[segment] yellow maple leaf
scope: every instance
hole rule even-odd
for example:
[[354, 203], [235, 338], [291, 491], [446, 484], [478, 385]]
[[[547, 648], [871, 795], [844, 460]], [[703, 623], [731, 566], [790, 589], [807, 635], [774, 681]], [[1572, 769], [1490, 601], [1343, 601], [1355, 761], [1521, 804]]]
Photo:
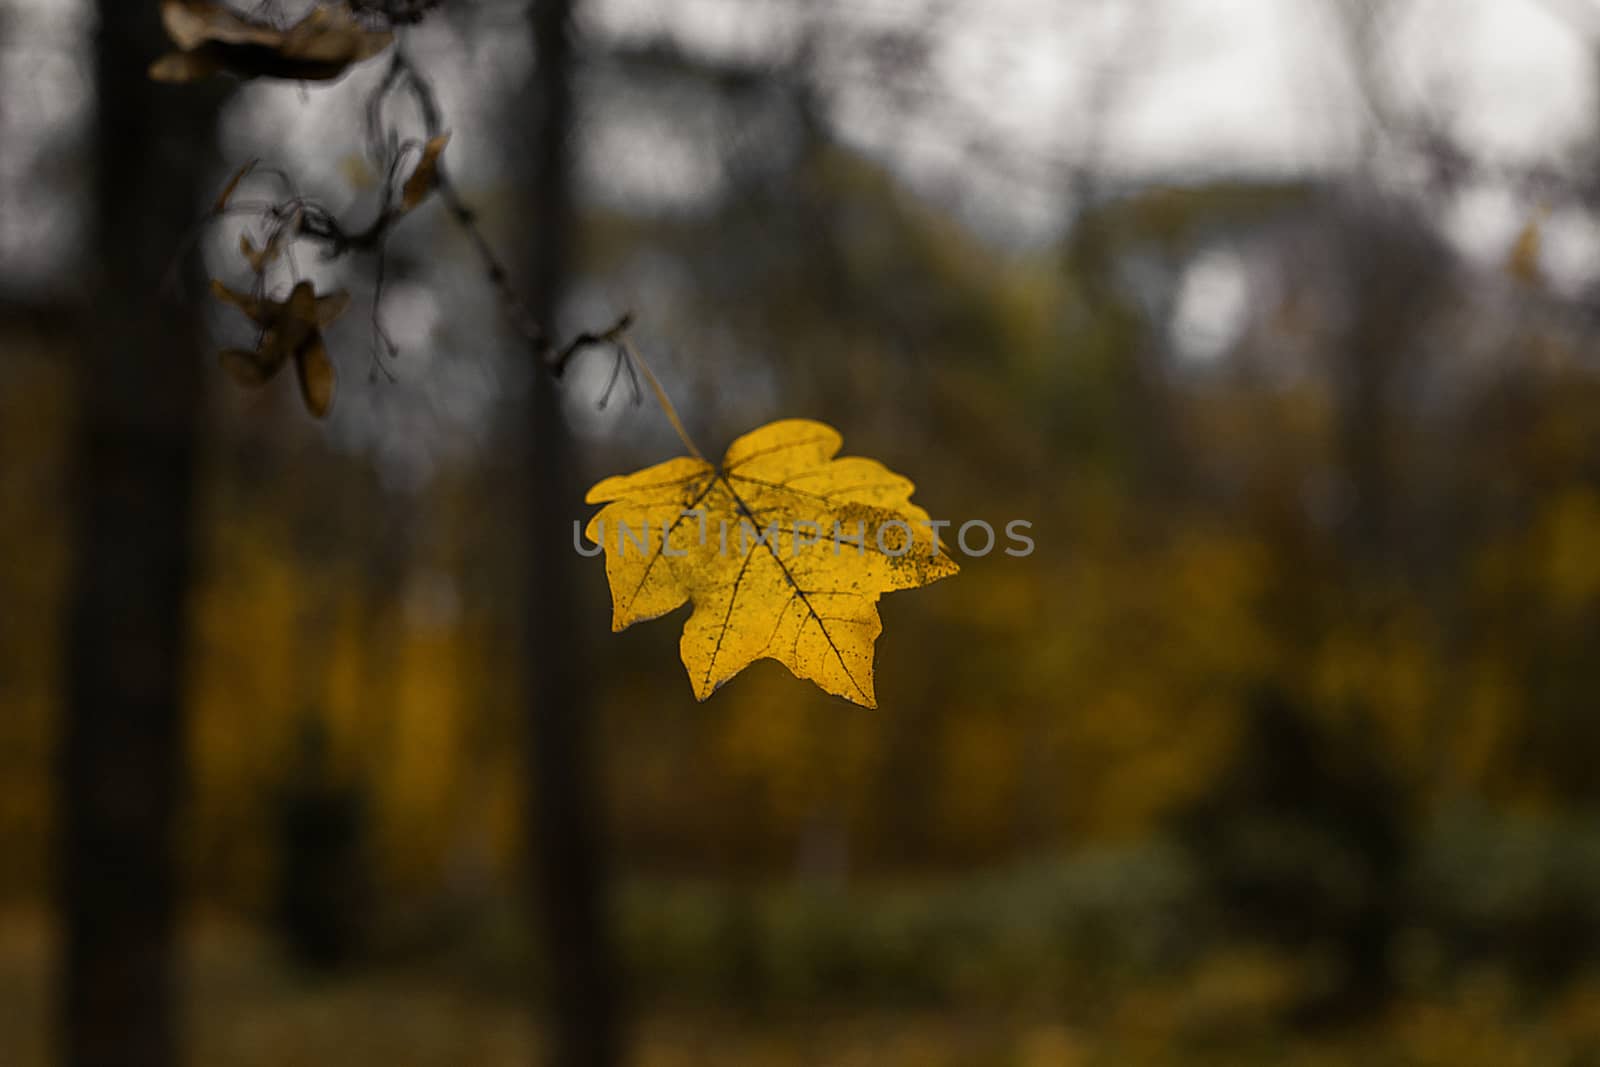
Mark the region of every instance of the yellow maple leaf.
[[613, 631], [665, 614], [690, 601], [694, 607], [681, 636], [680, 651], [697, 699], [702, 700], [756, 659], [775, 658], [800, 677], [859, 705], [874, 707], [873, 645], [882, 628], [876, 606], [881, 593], [925, 585], [958, 572], [957, 564], [944, 552], [925, 511], [909, 502], [914, 483], [869, 458], [834, 458], [843, 441], [836, 429], [814, 420], [775, 421], [735, 440], [717, 468], [698, 456], [677, 458], [631, 474], [607, 478], [588, 491], [587, 503], [606, 505], [590, 521], [585, 536], [604, 548], [613, 604]]

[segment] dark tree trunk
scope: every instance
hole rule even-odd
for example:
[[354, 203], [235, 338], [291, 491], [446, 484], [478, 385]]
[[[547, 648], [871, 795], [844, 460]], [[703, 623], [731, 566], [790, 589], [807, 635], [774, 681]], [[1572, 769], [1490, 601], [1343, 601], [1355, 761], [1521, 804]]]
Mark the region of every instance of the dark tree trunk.
[[182, 777], [183, 721], [181, 701], [196, 432], [202, 369], [192, 314], [158, 297], [157, 284], [196, 212], [213, 107], [198, 94], [161, 91], [144, 76], [161, 43], [156, 4], [101, 0], [96, 48], [99, 109], [95, 131], [98, 151], [81, 368], [82, 417], [76, 459], [76, 552], [65, 648], [64, 719], [59, 749], [59, 901], [64, 951], [60, 1008], [61, 1062], [76, 1067], [154, 1067], [178, 1060], [174, 935], [176, 886], [174, 821]]
[[[528, 610], [532, 833], [537, 865], [537, 911], [543, 928], [549, 979], [549, 1061], [557, 1067], [608, 1067], [619, 1059], [617, 988], [608, 933], [608, 906], [592, 736], [592, 710], [584, 667], [570, 538], [574, 509], [582, 499], [571, 438], [563, 415], [556, 382], [541, 369], [536, 371], [525, 439], [528, 460], [530, 548]], [[571, 0], [536, 0], [533, 7], [535, 69], [529, 95], [533, 165], [529, 208], [532, 308], [537, 320], [553, 330], [568, 263], [572, 229], [570, 136], [572, 125]]]

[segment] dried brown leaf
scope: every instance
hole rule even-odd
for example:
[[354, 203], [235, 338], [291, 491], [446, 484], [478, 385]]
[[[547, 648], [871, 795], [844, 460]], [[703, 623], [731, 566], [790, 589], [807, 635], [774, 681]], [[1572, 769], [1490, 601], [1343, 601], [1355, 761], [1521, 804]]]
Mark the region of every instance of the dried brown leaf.
[[178, 82], [193, 81], [224, 70], [245, 78], [266, 77], [308, 81], [337, 80], [348, 68], [385, 50], [394, 39], [390, 31], [368, 29], [343, 6], [316, 5], [305, 17], [287, 29], [253, 20], [211, 0], [162, 0], [162, 22], [178, 51], [162, 57], [150, 68], [150, 76], [157, 81]]
[[450, 131], [446, 131], [428, 141], [424, 146], [418, 164], [402, 187], [401, 211], [408, 212], [419, 206], [438, 185], [440, 158], [451, 137]]
[[331, 409], [336, 383], [336, 371], [327, 353], [321, 329], [336, 319], [348, 306], [351, 297], [343, 289], [319, 296], [309, 281], [297, 282], [286, 301], [255, 297], [232, 290], [216, 279], [210, 285], [217, 298], [238, 308], [262, 329], [256, 350], [228, 349], [221, 354], [221, 362], [235, 380], [247, 386], [259, 386], [271, 380], [285, 363], [293, 359], [303, 401], [311, 415], [321, 418]]
[[235, 172], [216, 199], [213, 209], [213, 213], [220, 214], [225, 211], [232, 196], [241, 182], [254, 168], [257, 164], [258, 160], [251, 160]]

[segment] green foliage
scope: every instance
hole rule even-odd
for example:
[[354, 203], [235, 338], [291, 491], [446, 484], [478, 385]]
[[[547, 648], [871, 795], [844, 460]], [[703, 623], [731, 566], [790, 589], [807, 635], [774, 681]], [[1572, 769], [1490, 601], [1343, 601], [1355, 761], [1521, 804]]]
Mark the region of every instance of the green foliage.
[[1499, 815], [1466, 808], [1447, 812], [1427, 839], [1418, 859], [1414, 889], [1416, 900], [1428, 902], [1420, 924], [1429, 932], [1435, 968], [1454, 968], [1487, 962], [1505, 967], [1535, 990], [1546, 991], [1580, 975], [1600, 957], [1600, 819], [1580, 813], [1554, 819]]
[[955, 883], [893, 886], [859, 891], [805, 884], [766, 890], [650, 880], [628, 889], [620, 903], [625, 946], [643, 988], [671, 997], [693, 992], [729, 998], [754, 1010], [767, 1005], [866, 1000], [910, 1005], [1003, 1004], [1022, 998], [1041, 1004], [1061, 1003], [1112, 983], [1122, 986], [1158, 975], [1191, 958], [1197, 948], [1192, 877], [1176, 851], [1157, 845], [1017, 868]]

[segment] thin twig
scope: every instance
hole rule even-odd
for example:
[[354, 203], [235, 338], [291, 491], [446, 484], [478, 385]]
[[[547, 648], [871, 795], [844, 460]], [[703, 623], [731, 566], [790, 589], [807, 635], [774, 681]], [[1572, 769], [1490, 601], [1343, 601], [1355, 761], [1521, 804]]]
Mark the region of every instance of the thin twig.
[[[370, 320], [374, 338], [372, 353], [375, 366], [391, 379], [395, 378], [384, 362], [379, 345], [394, 359], [399, 349], [382, 325], [381, 302], [385, 283], [387, 241], [393, 229], [409, 212], [395, 200], [400, 171], [412, 148], [425, 149], [426, 142], [400, 142], [384, 111], [390, 95], [403, 90], [412, 95], [429, 142], [443, 134], [443, 116], [434, 87], [397, 43], [388, 69], [366, 104], [366, 137], [369, 156], [384, 169], [383, 190], [376, 212], [365, 226], [352, 230], [326, 207], [298, 193], [289, 175], [275, 168], [253, 167], [240, 172], [235, 183], [252, 174], [265, 174], [281, 180], [287, 195], [281, 203], [249, 203], [268, 222], [268, 246], [287, 229], [284, 249], [292, 274], [299, 275], [293, 260], [293, 242], [302, 240], [320, 248], [324, 259], [334, 259], [351, 252], [370, 252], [376, 257], [376, 277]], [[599, 331], [583, 331], [563, 343], [536, 317], [511, 283], [511, 274], [479, 226], [477, 216], [453, 182], [441, 157], [434, 161], [433, 190], [468, 239], [510, 323], [526, 343], [541, 370], [559, 380], [573, 359], [592, 348], [614, 348], [618, 360], [600, 402], [607, 404], [622, 371], [627, 372], [636, 402], [642, 395], [635, 370], [642, 373], [681, 440], [695, 455], [700, 456], [660, 383], [630, 343], [627, 333], [633, 321], [631, 311]], [[395, 17], [396, 3], [416, 14], [434, 5], [428, 0], [369, 0], [362, 9]], [[232, 204], [227, 211], [212, 211], [201, 219], [195, 230], [223, 214], [235, 213]]]

